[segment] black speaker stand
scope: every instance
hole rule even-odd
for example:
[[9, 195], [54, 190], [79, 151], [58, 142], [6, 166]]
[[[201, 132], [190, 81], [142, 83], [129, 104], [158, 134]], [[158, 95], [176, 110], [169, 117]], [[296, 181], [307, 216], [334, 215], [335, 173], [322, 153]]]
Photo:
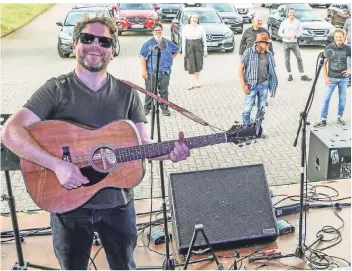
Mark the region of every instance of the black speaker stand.
[[3, 198], [7, 200], [8, 200], [8, 204], [9, 206], [12, 223], [15, 240], [17, 256], [18, 260], [13, 267], [12, 270], [27, 270], [29, 266], [30, 267], [38, 269], [47, 270], [59, 270], [56, 268], [50, 268], [50, 267], [33, 264], [29, 262], [25, 262], [24, 259], [21, 243], [21, 238], [19, 232], [18, 224], [15, 206], [15, 202], [14, 197], [12, 191], [10, 178], [9, 171], [5, 169], [5, 176], [8, 194], [8, 196], [4, 196]]
[[[215, 253], [205, 233], [204, 229], [203, 224], [197, 224], [194, 226], [194, 230], [190, 245], [188, 250], [185, 263], [184, 270], [186, 270], [190, 260], [193, 247], [197, 237], [198, 233], [201, 232], [208, 246], [213, 257], [212, 260], [215, 260], [216, 264], [217, 264], [218, 270], [224, 270], [223, 265], [219, 262]], [[209, 260], [211, 259], [207, 259], [205, 260]], [[204, 261], [204, 258], [203, 260], [200, 261]], [[192, 262], [195, 263], [196, 261]]]

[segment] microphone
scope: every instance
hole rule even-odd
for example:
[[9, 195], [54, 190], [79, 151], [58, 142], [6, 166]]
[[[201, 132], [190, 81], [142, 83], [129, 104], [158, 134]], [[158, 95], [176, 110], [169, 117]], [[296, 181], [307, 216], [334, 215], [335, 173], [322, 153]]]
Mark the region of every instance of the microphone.
[[163, 37], [162, 40], [157, 44], [151, 47], [151, 50], [155, 50], [157, 49], [162, 50], [168, 47], [168, 43], [167, 42]]
[[325, 50], [326, 51], [320, 53], [319, 57], [325, 59], [323, 58], [329, 59], [333, 58], [335, 54], [335, 51], [332, 49], [329, 49]]

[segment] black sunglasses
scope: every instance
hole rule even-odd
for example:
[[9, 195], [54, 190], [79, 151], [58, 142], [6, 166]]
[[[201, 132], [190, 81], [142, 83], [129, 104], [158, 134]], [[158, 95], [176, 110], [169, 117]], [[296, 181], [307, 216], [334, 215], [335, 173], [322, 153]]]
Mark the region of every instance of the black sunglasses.
[[79, 36], [79, 40], [80, 40], [82, 44], [89, 44], [93, 43], [94, 39], [96, 38], [98, 39], [98, 43], [101, 47], [105, 48], [109, 48], [112, 47], [113, 43], [113, 39], [108, 37], [101, 36], [97, 36], [92, 34], [86, 33], [81, 33]]

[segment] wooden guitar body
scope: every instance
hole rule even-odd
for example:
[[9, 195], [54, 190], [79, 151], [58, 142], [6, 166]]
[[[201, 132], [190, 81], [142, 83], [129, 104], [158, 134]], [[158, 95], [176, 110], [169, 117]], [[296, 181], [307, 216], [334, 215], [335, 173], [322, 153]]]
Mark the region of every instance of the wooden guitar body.
[[99, 129], [92, 129], [67, 122], [54, 120], [52, 121], [44, 121], [36, 123], [29, 127], [28, 130], [32, 137], [49, 153], [59, 158], [76, 164], [81, 170], [82, 174], [90, 180], [89, 184], [70, 190], [64, 188], [59, 182], [54, 172], [29, 161], [21, 159], [21, 168], [28, 191], [34, 202], [44, 210], [54, 213], [64, 213], [76, 209], [84, 204], [103, 188], [131, 188], [139, 184], [143, 178], [145, 171], [145, 164], [144, 159], [140, 159], [121, 163], [116, 158], [114, 152], [116, 149], [142, 145], [137, 128], [131, 121], [125, 120], [113, 122]]

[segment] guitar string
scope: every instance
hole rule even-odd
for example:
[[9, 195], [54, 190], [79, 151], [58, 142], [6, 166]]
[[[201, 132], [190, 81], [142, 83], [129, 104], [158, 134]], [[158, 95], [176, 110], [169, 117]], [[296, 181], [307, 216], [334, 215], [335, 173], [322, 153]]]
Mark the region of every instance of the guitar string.
[[[114, 150], [114, 154], [108, 155], [103, 155], [107, 158], [116, 158], [116, 151], [120, 152], [119, 153], [119, 157], [121, 161], [124, 162], [130, 161], [127, 156], [136, 156], [144, 153], [140, 153], [142, 151], [146, 152], [146, 148], [148, 148], [148, 153], [156, 153], [158, 150], [158, 154], [161, 155], [159, 149], [165, 146], [165, 150], [169, 150], [169, 148], [173, 147], [175, 142], [179, 141], [181, 140], [175, 140], [167, 142], [156, 143], [144, 145], [140, 145], [123, 148], [121, 148]], [[89, 156], [79, 156], [77, 157], [72, 157], [72, 162], [76, 164], [82, 164], [88, 162]], [[249, 128], [254, 127], [251, 123], [250, 125], [238, 127], [230, 132], [227, 132], [227, 135], [233, 135], [238, 132], [244, 129], [244, 127]], [[196, 142], [201, 144], [196, 147], [202, 147], [208, 145], [208, 142], [204, 141], [202, 145], [201, 138], [204, 138], [204, 136], [198, 136], [200, 137], [195, 137], [191, 139], [189, 138], [185, 140], [201, 140], [198, 142]], [[218, 136], [224, 136], [226, 133], [220, 133], [218, 134], [205, 136], [207, 137], [214, 137], [215, 135], [215, 140], [219, 140]], [[129, 148], [139, 149], [143, 148], [144, 149], [137, 152], [133, 152], [126, 150]], [[102, 160], [99, 158], [91, 160], [96, 161]], [[142, 157], [134, 160], [144, 159]], [[126, 157], [127, 159], [122, 159]], [[126, 161], [122, 161], [123, 160], [128, 160]]]

